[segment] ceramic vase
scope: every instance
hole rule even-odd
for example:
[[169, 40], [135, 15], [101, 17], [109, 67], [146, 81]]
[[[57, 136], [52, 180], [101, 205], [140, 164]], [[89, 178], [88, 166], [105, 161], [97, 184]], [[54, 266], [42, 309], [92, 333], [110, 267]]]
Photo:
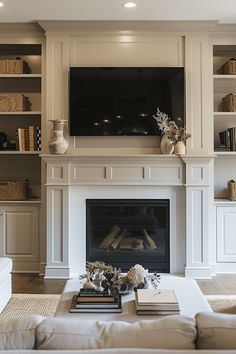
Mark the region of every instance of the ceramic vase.
[[68, 148], [68, 142], [64, 137], [63, 135], [65, 123], [67, 121], [63, 120], [50, 120], [53, 124], [52, 137], [49, 143], [49, 148], [51, 153], [54, 154], [64, 154], [67, 152]]
[[174, 150], [174, 146], [173, 144], [168, 138], [166, 134], [165, 134], [163, 135], [162, 136], [161, 140], [160, 149], [162, 154], [172, 154]]
[[178, 141], [180, 142], [177, 142], [174, 148], [174, 153], [178, 155], [184, 155], [186, 152], [186, 147], [184, 142], [182, 141]]

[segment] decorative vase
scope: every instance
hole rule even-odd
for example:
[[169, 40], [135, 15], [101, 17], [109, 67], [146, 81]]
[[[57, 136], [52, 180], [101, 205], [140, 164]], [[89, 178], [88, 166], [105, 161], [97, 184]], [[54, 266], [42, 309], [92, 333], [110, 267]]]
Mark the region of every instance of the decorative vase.
[[178, 155], [184, 155], [186, 152], [186, 147], [184, 142], [182, 141], [178, 141], [175, 146], [174, 149], [174, 153]]
[[168, 138], [166, 134], [163, 134], [161, 140], [160, 149], [162, 154], [172, 154], [174, 150], [174, 146], [173, 144]]
[[65, 123], [67, 121], [63, 120], [50, 120], [53, 124], [52, 137], [49, 143], [49, 148], [51, 153], [54, 154], [64, 154], [67, 152], [68, 148], [68, 142], [64, 137], [63, 135]]

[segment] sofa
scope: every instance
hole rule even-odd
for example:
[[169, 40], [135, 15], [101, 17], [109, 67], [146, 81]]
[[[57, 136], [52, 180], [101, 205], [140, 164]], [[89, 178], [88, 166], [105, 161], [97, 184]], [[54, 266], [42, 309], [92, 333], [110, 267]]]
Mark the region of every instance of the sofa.
[[19, 319], [4, 320], [0, 322], [0, 353], [6, 350], [10, 353], [34, 353], [38, 351], [41, 353], [51, 353], [55, 352], [77, 354], [175, 354], [179, 353], [192, 354], [199, 350], [202, 354], [215, 353], [219, 354], [236, 353], [236, 315], [220, 314], [206, 312], [197, 314], [195, 319], [180, 315], [167, 316], [160, 319], [145, 320], [132, 323], [117, 321], [110, 322], [90, 320], [88, 321], [81, 321], [77, 319], [69, 319], [65, 317], [50, 318], [46, 318], [39, 316], [32, 316]]
[[12, 290], [11, 278], [12, 264], [12, 260], [8, 258], [0, 257], [0, 314], [10, 299], [11, 298]]

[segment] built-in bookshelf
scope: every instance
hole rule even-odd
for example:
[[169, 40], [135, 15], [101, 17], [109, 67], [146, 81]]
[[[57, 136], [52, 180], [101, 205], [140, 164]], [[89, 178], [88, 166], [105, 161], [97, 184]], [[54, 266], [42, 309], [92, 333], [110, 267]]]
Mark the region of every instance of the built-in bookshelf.
[[[0, 74], [0, 95], [13, 93], [22, 94], [29, 99], [30, 105], [27, 110], [17, 111], [0, 111], [0, 132], [5, 134], [0, 142], [0, 160], [3, 167], [0, 174], [0, 180], [21, 180], [28, 179], [30, 183], [30, 198], [37, 198], [39, 201], [41, 197], [41, 162], [39, 156], [41, 152], [41, 137], [37, 138], [41, 135], [42, 87], [42, 44], [38, 41], [33, 40], [32, 43], [23, 44], [16, 39], [15, 43], [10, 40], [11, 44], [0, 43], [0, 60], [5, 59], [9, 60], [19, 57], [27, 63], [30, 69], [30, 73], [14, 74]], [[19, 142], [19, 134], [21, 138]], [[10, 165], [15, 167], [8, 167]]]
[[[215, 152], [214, 177], [214, 185], [216, 201], [219, 200], [224, 200], [220, 198], [227, 198], [227, 182], [232, 179], [236, 179], [236, 112], [229, 112], [224, 110], [222, 98], [231, 93], [236, 94], [236, 75], [229, 74], [225, 74], [223, 70], [223, 65], [231, 58], [236, 58], [236, 41], [232, 42], [232, 44], [223, 45], [223, 40], [218, 40], [213, 45], [213, 104], [214, 110], [213, 114], [214, 122], [214, 148]], [[228, 200], [229, 204], [233, 202]], [[228, 199], [224, 199], [225, 203]]]

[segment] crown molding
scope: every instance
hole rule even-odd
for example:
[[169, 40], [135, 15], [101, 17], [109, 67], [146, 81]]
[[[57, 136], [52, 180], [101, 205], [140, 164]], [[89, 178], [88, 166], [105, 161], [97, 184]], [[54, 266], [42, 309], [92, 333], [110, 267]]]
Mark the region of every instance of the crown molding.
[[0, 23], [0, 36], [3, 37], [15, 35], [16, 36], [28, 36], [30, 33], [30, 36], [43, 37], [45, 36], [45, 32], [43, 28], [36, 22], [29, 22], [25, 23], [21, 22], [23, 23]]
[[47, 32], [56, 33], [64, 32], [77, 33], [97, 33], [101, 34], [103, 32], [113, 34], [138, 33], [146, 34], [144, 33], [165, 32], [184, 32], [182, 33], [191, 32], [236, 32], [236, 24], [222, 24], [217, 21], [45, 21], [38, 21], [39, 25]]

